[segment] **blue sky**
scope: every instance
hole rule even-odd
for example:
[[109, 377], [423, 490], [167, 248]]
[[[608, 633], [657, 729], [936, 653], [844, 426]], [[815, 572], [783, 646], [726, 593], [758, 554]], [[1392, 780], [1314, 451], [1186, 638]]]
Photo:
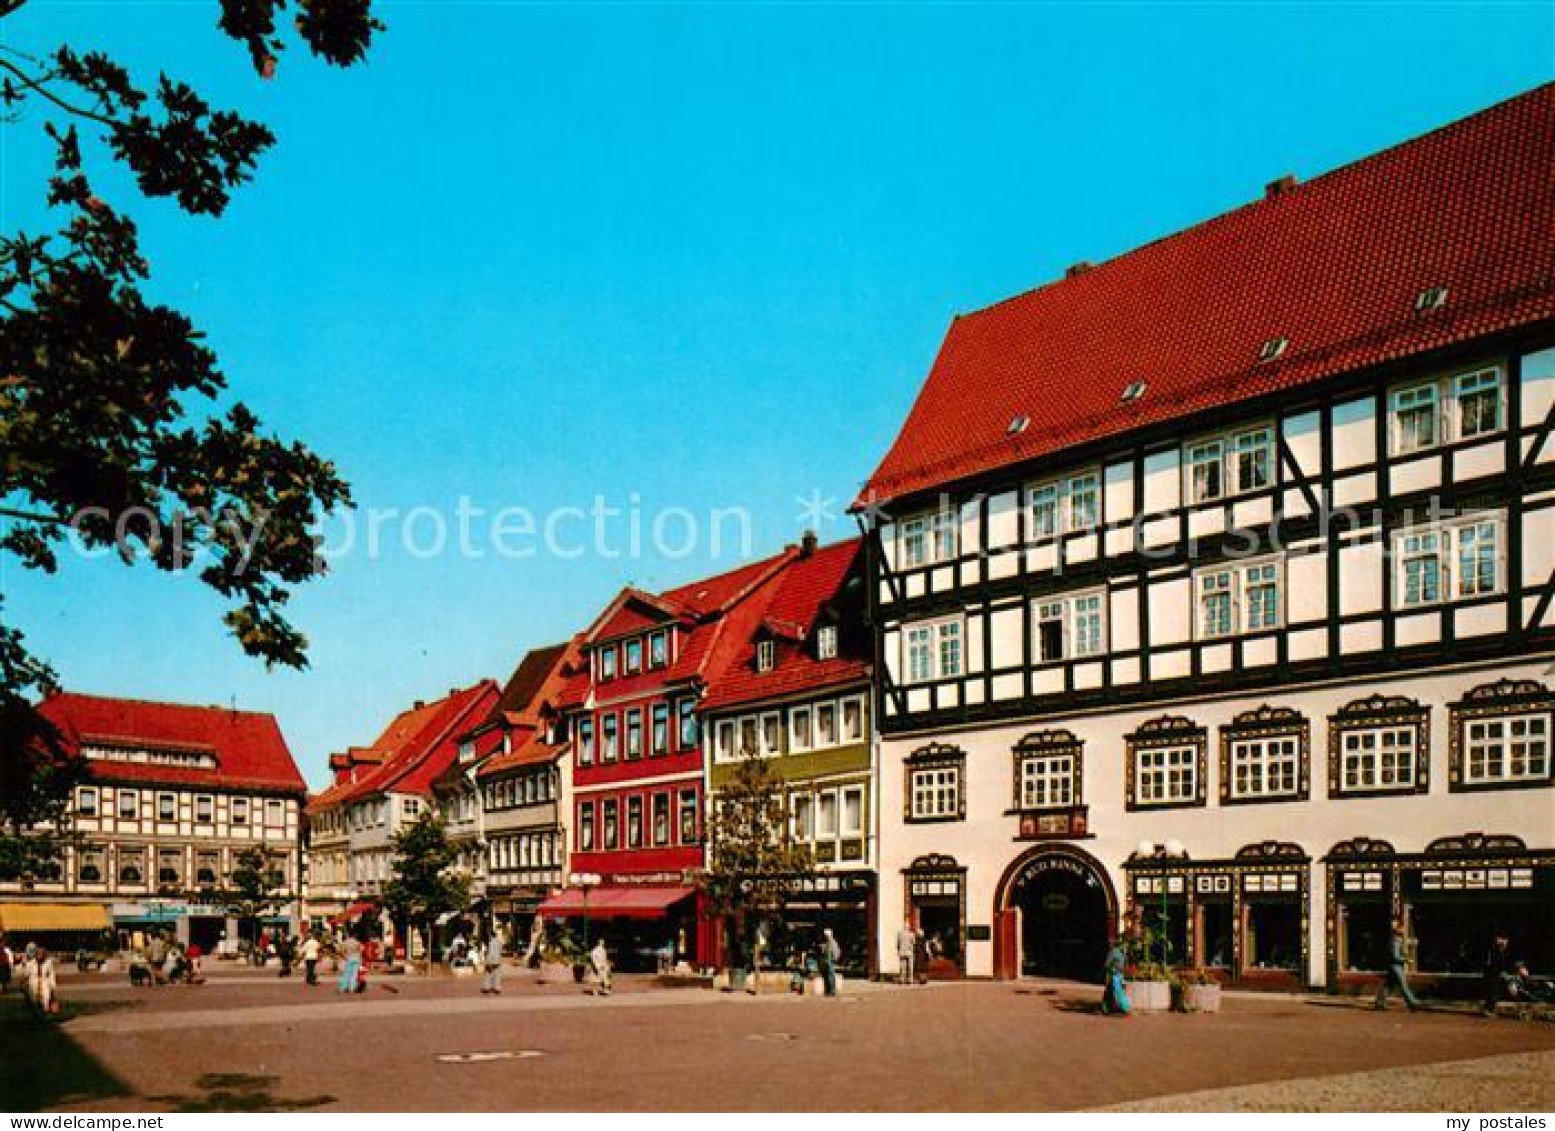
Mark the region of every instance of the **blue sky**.
[[[242, 48], [214, 31], [216, 0], [32, 3], [0, 27], [11, 47], [104, 47], [143, 74], [165, 69], [274, 128], [281, 141], [221, 221], [191, 220], [105, 180], [141, 223], [158, 296], [190, 313], [219, 352], [234, 391], [276, 429], [336, 459], [365, 510], [521, 506], [540, 517], [558, 507], [639, 501], [640, 510], [745, 508], [758, 554], [798, 537], [800, 498], [818, 490], [840, 509], [892, 440], [951, 318], [1252, 199], [1278, 174], [1311, 176], [1545, 82], [1555, 74], [1555, 9], [1548, 5], [1168, 5], [559, 7], [450, 1], [382, 4], [387, 27], [365, 67], [337, 72], [291, 51], [271, 83], [253, 77]], [[523, 650], [575, 632], [624, 582], [664, 587], [734, 563], [732, 556], [532, 557], [413, 555], [389, 532], [377, 557], [354, 551], [292, 604], [313, 645], [309, 672], [268, 672], [224, 635], [218, 602], [191, 579], [72, 560], [52, 579], [2, 569], [7, 613], [73, 689], [275, 711], [306, 775], [320, 785], [329, 751], [370, 740], [397, 708], [485, 675], [504, 678]], [[6, 230], [38, 225], [45, 154], [30, 127], [0, 126], [0, 220]], [[841, 518], [821, 527], [827, 541], [850, 532]]]

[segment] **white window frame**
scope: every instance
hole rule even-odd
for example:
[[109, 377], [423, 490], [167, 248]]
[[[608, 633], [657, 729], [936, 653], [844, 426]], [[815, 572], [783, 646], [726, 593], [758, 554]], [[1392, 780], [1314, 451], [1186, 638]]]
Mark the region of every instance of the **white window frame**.
[[[759, 715], [757, 732], [760, 754], [764, 757], [771, 757], [782, 753], [781, 745], [784, 728], [782, 713], [778, 711], [767, 711]], [[775, 735], [775, 742], [768, 739]]]
[[115, 812], [118, 820], [135, 820], [139, 818], [140, 800], [139, 790], [121, 787], [116, 790], [115, 805]]
[[[1434, 525], [1403, 528], [1394, 532], [1390, 541], [1394, 606], [1403, 609], [1429, 608], [1462, 599], [1497, 595], [1505, 591], [1506, 579], [1505, 544], [1505, 514], [1499, 511], [1480, 511]], [[1463, 570], [1465, 543], [1478, 538], [1488, 529], [1495, 540], [1492, 557], [1494, 573], [1489, 589], [1482, 586], [1480, 572]], [[1410, 600], [1410, 565], [1435, 561], [1436, 592], [1434, 596], [1421, 595]], [[1426, 540], [1434, 540], [1434, 545], [1426, 546]]]
[[794, 753], [805, 752], [814, 748], [815, 725], [815, 712], [813, 707], [807, 704], [793, 707], [788, 712], [789, 732], [789, 750]]
[[910, 768], [909, 775], [910, 815], [914, 820], [935, 820], [959, 817], [961, 811], [962, 767], [958, 765], [936, 765]]
[[775, 649], [775, 642], [769, 638], [757, 641], [755, 652], [755, 665], [758, 672], [769, 672], [773, 670], [776, 662]]
[[[813, 705], [814, 748], [819, 749], [834, 748], [843, 744], [840, 707], [839, 702], [827, 700], [819, 702]], [[832, 737], [828, 740], [823, 733], [822, 714], [824, 710], [830, 713], [831, 721]]]
[[[1189, 505], [1216, 502], [1274, 488], [1278, 480], [1276, 432], [1273, 423], [1261, 422], [1221, 433], [1201, 437], [1184, 444], [1181, 456], [1183, 475], [1183, 496]], [[1255, 465], [1260, 452], [1266, 480], [1262, 484], [1244, 478], [1243, 456], [1252, 456]], [[1213, 491], [1208, 483], [1210, 468], [1216, 477]]]
[[[866, 822], [864, 806], [866, 802], [864, 787], [860, 785], [850, 785], [839, 788], [839, 834], [841, 838], [848, 839], [862, 836]], [[849, 799], [857, 799], [857, 822], [849, 821]]]
[[[1196, 571], [1193, 580], [1193, 620], [1195, 639], [1202, 641], [1228, 639], [1238, 636], [1273, 631], [1283, 627], [1286, 621], [1287, 594], [1285, 560], [1283, 555], [1242, 562], [1225, 563]], [[1251, 599], [1252, 590], [1266, 586], [1265, 572], [1272, 567], [1274, 572], [1275, 604], [1275, 623], [1254, 626], [1249, 622], [1256, 605]], [[1229, 609], [1224, 631], [1209, 624], [1206, 617], [1206, 596], [1227, 595]]]
[[806, 791], [792, 793], [789, 798], [790, 820], [790, 835], [793, 842], [812, 843], [816, 838], [816, 806], [814, 793]]
[[[903, 670], [906, 684], [912, 685], [959, 677], [965, 673], [965, 637], [964, 618], [955, 616], [911, 623], [902, 627]], [[913, 650], [916, 646], [915, 638], [926, 633], [927, 666], [920, 671], [913, 657]], [[953, 639], [956, 650], [957, 660], [954, 670], [949, 670], [945, 662], [945, 646], [948, 639]]]
[[827, 660], [837, 657], [838, 633], [836, 625], [824, 625], [817, 628], [816, 651], [818, 660]]
[[[1033, 651], [1035, 663], [1040, 665], [1080, 659], [1090, 659], [1106, 655], [1109, 645], [1108, 590], [1092, 589], [1073, 593], [1056, 594], [1033, 600]], [[1079, 643], [1092, 635], [1081, 631], [1081, 618], [1089, 612], [1083, 606], [1092, 601], [1096, 601], [1095, 614], [1099, 624], [1094, 643], [1081, 650]], [[1059, 650], [1056, 656], [1044, 656], [1042, 626], [1055, 621], [1059, 624]]]
[[[1099, 528], [1104, 522], [1104, 502], [1103, 481], [1100, 469], [1095, 467], [1029, 485], [1025, 493], [1026, 505], [1027, 541], [1035, 542]], [[1092, 506], [1082, 512], [1077, 500], [1089, 497]]]
[[897, 535], [898, 569], [918, 568], [956, 560], [959, 553], [960, 533], [957, 511], [950, 507], [940, 507], [902, 518], [898, 524]]
[[[1415, 789], [1420, 736], [1418, 727], [1413, 721], [1369, 726], [1344, 727], [1339, 732], [1338, 791], [1347, 795]], [[1394, 751], [1394, 781], [1383, 781], [1383, 737], [1407, 736], [1407, 743], [1395, 743], [1387, 749]], [[1350, 784], [1349, 779], [1352, 762], [1359, 771], [1367, 760], [1373, 762], [1371, 782]], [[1378, 740], [1367, 749], [1362, 747], [1360, 741], [1366, 735]], [[1401, 749], [1406, 753], [1400, 762], [1396, 753]]]
[[210, 795], [196, 795], [194, 805], [194, 821], [199, 824], [213, 824], [215, 820], [215, 798]]
[[1135, 804], [1138, 808], [1196, 803], [1198, 799], [1199, 747], [1191, 743], [1153, 743], [1136, 746], [1134, 753], [1135, 763]]
[[90, 818], [96, 818], [102, 815], [101, 804], [101, 798], [98, 788], [94, 786], [83, 786], [77, 788], [75, 803], [75, 811], [78, 816]]
[[738, 729], [737, 722], [734, 718], [718, 719], [714, 726], [714, 746], [715, 760], [727, 762], [737, 759], [737, 743]]
[[[1551, 776], [1552, 739], [1555, 735], [1555, 715], [1549, 712], [1521, 711], [1466, 718], [1462, 720], [1463, 734], [1462, 770], [1464, 783], [1471, 785], [1490, 785], [1548, 780]], [[1492, 774], [1475, 768], [1477, 750], [1495, 750], [1499, 772]], [[1522, 772], [1513, 772], [1511, 745], [1519, 742], [1525, 746]], [[1526, 748], [1535, 742], [1542, 748], [1537, 771], [1531, 768], [1535, 763]], [[1493, 728], [1500, 733], [1493, 737], [1486, 733], [1475, 734], [1476, 729], [1487, 731]], [[1512, 735], [1512, 730], [1520, 725], [1523, 729], [1522, 735]], [[1528, 734], [1533, 727], [1543, 732], [1536, 737]], [[1486, 755], [1478, 760], [1487, 767], [1490, 760]]]
[[[1020, 808], [1024, 810], [1068, 809], [1075, 805], [1074, 790], [1074, 775], [1076, 754], [1071, 751], [1022, 754], [1020, 761]], [[1055, 800], [1055, 793], [1063, 796]]]
[[[1288, 798], [1300, 796], [1302, 737], [1298, 730], [1233, 738], [1229, 740], [1227, 763], [1227, 797], [1238, 801]], [[1270, 783], [1277, 775], [1283, 777], [1287, 763], [1289, 768], [1290, 787], [1271, 788]], [[1244, 787], [1243, 777], [1250, 783], [1256, 775], [1259, 784], [1256, 788]], [[1250, 772], [1242, 776], [1237, 772], [1245, 765]]]
[[[1505, 430], [1508, 390], [1504, 366], [1497, 362], [1477, 365], [1423, 381], [1412, 381], [1389, 390], [1387, 394], [1389, 455], [1400, 456], [1431, 450], [1456, 441], [1490, 437]], [[1469, 398], [1481, 396], [1488, 391], [1493, 393], [1494, 407], [1492, 424], [1471, 430], [1467, 426], [1462, 412]], [[1427, 441], [1417, 441], [1405, 433], [1401, 412], [1421, 409], [1430, 406], [1432, 435]]]
[[[843, 744], [852, 744], [864, 741], [865, 735], [865, 697], [861, 695], [846, 696], [839, 701], [838, 724], [839, 741]], [[848, 708], [851, 704], [856, 707], [857, 730], [856, 734], [850, 734], [847, 726]]]

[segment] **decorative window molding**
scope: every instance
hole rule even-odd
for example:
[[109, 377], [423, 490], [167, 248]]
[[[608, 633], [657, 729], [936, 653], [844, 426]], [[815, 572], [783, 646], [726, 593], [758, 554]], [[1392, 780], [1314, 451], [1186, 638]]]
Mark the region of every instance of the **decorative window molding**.
[[966, 788], [965, 776], [966, 754], [961, 748], [939, 743], [931, 743], [913, 752], [904, 761], [904, 822], [913, 824], [964, 820]]
[[1555, 691], [1538, 681], [1504, 679], [1471, 689], [1461, 700], [1449, 705], [1448, 791], [1452, 792], [1548, 787], [1555, 778], [1555, 748]]
[[1219, 765], [1219, 798], [1222, 805], [1267, 803], [1308, 800], [1310, 793], [1310, 721], [1291, 708], [1264, 705], [1238, 715], [1220, 730]]
[[1510, 834], [1486, 834], [1479, 832], [1469, 832], [1463, 834], [1435, 839], [1429, 843], [1425, 851], [1426, 855], [1442, 855], [1523, 853], [1527, 851], [1526, 842], [1520, 837]]
[[1012, 753], [1013, 813], [1019, 817], [1017, 840], [1033, 840], [1055, 838], [1068, 839], [1088, 836], [1087, 808], [1083, 796], [1083, 743], [1067, 728], [1033, 732], [1023, 737], [1014, 747]]
[[1164, 715], [1143, 724], [1126, 739], [1126, 809], [1130, 811], [1201, 807], [1206, 804], [1207, 764], [1207, 730], [1185, 717]]
[[1408, 697], [1377, 694], [1348, 704], [1329, 719], [1328, 766], [1328, 794], [1330, 798], [1387, 796], [1429, 792], [1429, 708]]
[[1236, 852], [1234, 859], [1243, 862], [1261, 861], [1306, 862], [1309, 858], [1303, 848], [1298, 844], [1273, 840], [1266, 840], [1261, 842], [1244, 846]]

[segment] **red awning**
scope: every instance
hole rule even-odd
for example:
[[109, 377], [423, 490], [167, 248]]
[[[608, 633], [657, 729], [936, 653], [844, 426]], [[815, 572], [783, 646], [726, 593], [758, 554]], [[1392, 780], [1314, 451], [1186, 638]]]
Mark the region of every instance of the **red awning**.
[[372, 902], [360, 901], [351, 905], [337, 915], [330, 917], [329, 922], [334, 923], [343, 923], [360, 917], [376, 909], [376, 905]]
[[587, 900], [585, 905], [585, 888], [563, 889], [544, 900], [538, 909], [540, 914], [559, 917], [582, 917], [586, 911], [589, 916], [600, 918], [631, 918], [654, 919], [662, 917], [670, 906], [692, 896], [696, 890], [688, 886], [659, 886], [603, 885], [587, 890]]

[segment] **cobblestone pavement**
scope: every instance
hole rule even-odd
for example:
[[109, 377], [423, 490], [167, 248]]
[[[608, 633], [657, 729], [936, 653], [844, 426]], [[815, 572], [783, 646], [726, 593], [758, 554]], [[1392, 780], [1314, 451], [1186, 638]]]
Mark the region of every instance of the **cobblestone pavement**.
[[483, 997], [470, 979], [421, 979], [377, 980], [368, 994], [348, 998], [292, 980], [234, 976], [199, 987], [133, 991], [106, 979], [72, 980], [63, 986], [72, 1014], [58, 1025], [26, 1020], [14, 1001], [0, 1001], [0, 1110], [40, 1110], [1065, 1110], [1124, 1104], [1186, 1105], [1186, 1109], [1419, 1107], [1470, 1110], [1555, 1107], [1549, 1057], [1555, 1050], [1555, 1024], [1471, 1017], [1456, 1012], [1380, 1014], [1327, 999], [1230, 994], [1217, 1016], [1149, 1015], [1113, 1020], [1095, 1012], [1095, 989], [1071, 984], [961, 984], [911, 988], [854, 983], [836, 1000], [722, 994], [703, 989], [661, 989], [628, 976], [608, 999], [512, 976], [502, 997]]

